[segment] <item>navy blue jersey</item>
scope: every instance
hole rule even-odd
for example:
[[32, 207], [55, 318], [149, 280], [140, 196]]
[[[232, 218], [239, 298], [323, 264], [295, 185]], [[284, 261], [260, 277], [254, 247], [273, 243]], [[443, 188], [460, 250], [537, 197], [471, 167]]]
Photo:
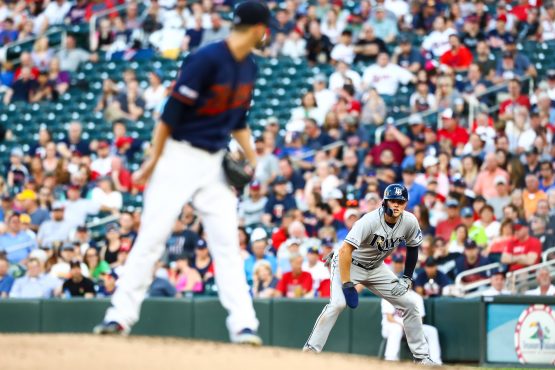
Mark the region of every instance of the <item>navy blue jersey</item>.
[[208, 45], [189, 55], [184, 61], [175, 85], [162, 114], [161, 119], [172, 128], [171, 136], [176, 140], [188, 142], [194, 146], [213, 152], [223, 149], [228, 145], [231, 132], [246, 127], [246, 115], [250, 105], [252, 91], [256, 76], [257, 68], [251, 54], [241, 61], [235, 60], [228, 47], [226, 41], [220, 41]]

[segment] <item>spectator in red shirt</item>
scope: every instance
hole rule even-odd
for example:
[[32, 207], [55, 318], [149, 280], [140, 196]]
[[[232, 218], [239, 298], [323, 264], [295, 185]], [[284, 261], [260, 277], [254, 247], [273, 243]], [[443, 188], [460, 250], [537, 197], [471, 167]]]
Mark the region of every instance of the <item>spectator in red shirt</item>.
[[436, 229], [435, 236], [440, 237], [444, 240], [450, 240], [452, 233], [458, 224], [459, 225], [461, 222], [459, 208], [459, 202], [455, 199], [448, 199], [446, 203], [447, 209], [447, 219], [441, 221], [437, 223]]
[[518, 4], [512, 8], [511, 12], [518, 20], [520, 22], [526, 23], [529, 11], [534, 8], [530, 4], [530, 0], [520, 0]]
[[508, 120], [513, 119], [514, 112], [517, 106], [523, 106], [530, 110], [531, 106], [530, 101], [527, 95], [521, 94], [521, 82], [516, 78], [514, 78], [509, 81], [508, 90], [510, 97], [504, 101], [500, 103], [499, 113], [499, 117], [503, 120]]
[[310, 273], [302, 270], [303, 257], [300, 253], [295, 253], [290, 256], [289, 260], [291, 265], [291, 271], [284, 274], [283, 275], [276, 288], [279, 295], [284, 297], [293, 298], [301, 298], [307, 295], [311, 296], [313, 281], [312, 277]]
[[464, 146], [469, 140], [469, 135], [467, 131], [458, 125], [456, 120], [454, 117], [454, 113], [451, 108], [447, 108], [442, 112], [441, 117], [443, 125], [442, 129], [438, 130], [438, 141], [447, 140], [451, 142], [453, 148], [456, 148], [460, 146]]
[[501, 263], [509, 265], [509, 271], [513, 271], [539, 263], [541, 259], [542, 246], [539, 240], [529, 235], [529, 225], [524, 221], [519, 220], [514, 225], [515, 234], [516, 238], [506, 246], [501, 257]]
[[370, 151], [370, 153], [374, 159], [375, 166], [381, 166], [380, 157], [381, 152], [387, 149], [391, 150], [393, 154], [394, 158], [394, 162], [396, 165], [400, 165], [404, 157], [404, 150], [411, 142], [409, 138], [393, 125], [389, 124], [386, 129], [384, 135], [384, 140], [380, 144], [373, 147]]
[[473, 60], [473, 56], [470, 50], [461, 44], [459, 36], [457, 34], [453, 34], [449, 36], [449, 41], [451, 49], [444, 53], [440, 58], [440, 63], [448, 66], [452, 68], [458, 72], [463, 72], [467, 70]]

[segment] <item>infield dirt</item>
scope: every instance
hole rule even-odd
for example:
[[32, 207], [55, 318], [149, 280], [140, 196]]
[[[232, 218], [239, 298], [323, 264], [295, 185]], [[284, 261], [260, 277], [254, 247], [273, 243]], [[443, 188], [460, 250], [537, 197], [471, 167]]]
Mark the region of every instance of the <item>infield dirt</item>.
[[[329, 353], [315, 354], [303, 353], [299, 350], [295, 350], [272, 347], [255, 348], [221, 343], [154, 337], [100, 337], [89, 335], [54, 334], [50, 335], [11, 334], [0, 336], [0, 370], [7, 370], [88, 370], [125, 369], [140, 370], [144, 369], [223, 370], [259, 369], [264, 370], [307, 370], [311, 369], [324, 370], [366, 369], [377, 370], [418, 369], [424, 368], [410, 363], [388, 363], [369, 357]], [[468, 367], [450, 366], [449, 369], [469, 369]]]

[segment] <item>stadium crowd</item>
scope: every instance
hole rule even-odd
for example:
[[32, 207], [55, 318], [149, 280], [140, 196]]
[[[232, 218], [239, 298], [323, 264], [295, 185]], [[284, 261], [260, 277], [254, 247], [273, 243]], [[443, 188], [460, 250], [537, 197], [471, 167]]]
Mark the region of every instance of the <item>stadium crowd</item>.
[[[409, 191], [408, 210], [416, 214], [425, 237], [414, 282], [415, 290], [424, 297], [439, 297], [461, 272], [497, 261], [505, 267], [464, 277], [464, 283], [492, 277], [491, 286], [483, 294], [516, 294], [505, 287], [505, 274], [541, 262], [542, 253], [555, 246], [555, 69], [540, 73], [520, 44], [555, 40], [555, 6], [549, 1], [443, 1], [363, 0], [350, 5], [341, 0], [267, 1], [273, 10], [272, 24], [261, 57], [302, 59], [314, 66], [331, 64], [334, 72], [314, 76], [309, 90], [289, 92], [301, 95], [287, 122], [268, 116], [253, 141], [259, 158], [254, 180], [240, 196], [238, 212], [241, 222], [238, 234], [246, 275], [254, 297], [329, 297], [329, 273], [322, 259], [339, 245], [360, 216], [381, 206], [382, 192], [389, 183], [402, 182]], [[130, 165], [138, 154], [148, 155], [149, 143], [130, 137], [126, 131], [146, 112], [159, 114], [170, 86], [158, 70], [152, 70], [146, 83], [139, 81], [133, 69], [127, 69], [120, 84], [106, 78], [96, 108], [112, 125], [112, 136], [103, 140], [85, 140], [81, 122], [69, 122], [65, 139], [55, 140], [47, 127], [41, 127], [37, 141], [27, 150], [17, 147], [11, 151], [6, 173], [0, 179], [0, 297], [96, 297], [112, 295], [140, 225], [140, 208], [128, 209], [123, 202], [127, 194], [140, 195], [144, 189], [132, 183]], [[124, 1], [93, 0], [0, 1], [0, 44], [39, 35], [31, 52], [21, 54], [19, 64], [3, 63], [1, 77], [4, 105], [19, 101], [34, 103], [57, 99], [72, 87], [72, 77], [83, 63], [109, 58], [128, 60], [155, 55], [176, 59], [202, 45], [225, 37], [231, 28], [226, 18], [233, 1], [152, 0], [144, 3], [129, 1], [125, 13], [115, 12], [101, 19], [87, 51], [71, 35], [57, 52], [42, 35], [53, 24], [77, 24]], [[165, 254], [153, 274], [150, 296], [177, 296], [214, 293], [214, 269], [200, 219], [190, 205], [186, 204], [169, 237]], [[402, 88], [410, 88], [408, 125], [397, 125], [391, 117], [391, 101]], [[555, 295], [549, 268], [537, 271], [538, 287], [529, 294]], [[404, 252], [402, 247], [386, 260], [396, 274], [403, 271]], [[87, 220], [104, 215], [114, 218], [98, 236]], [[10, 140], [10, 127], [6, 127], [6, 140]]]

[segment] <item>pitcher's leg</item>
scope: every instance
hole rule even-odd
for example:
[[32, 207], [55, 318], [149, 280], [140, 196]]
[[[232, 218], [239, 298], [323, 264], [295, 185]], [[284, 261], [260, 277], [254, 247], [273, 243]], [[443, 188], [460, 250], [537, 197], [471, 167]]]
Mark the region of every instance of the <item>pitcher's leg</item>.
[[198, 192], [193, 199], [194, 206], [200, 212], [206, 232], [209, 249], [214, 259], [215, 269], [215, 277], [221, 302], [228, 312], [227, 325], [233, 342], [234, 335], [245, 329], [257, 330], [258, 324], [244, 270], [244, 263], [240, 254], [237, 230], [238, 226], [237, 215], [237, 198], [222, 178], [218, 176], [215, 182]]
[[429, 351], [428, 344], [424, 336], [422, 319], [418, 307], [417, 297], [415, 292], [411, 290], [401, 296], [395, 296], [391, 295], [391, 291], [396, 284], [397, 277], [384, 264], [371, 271], [369, 281], [368, 288], [379, 296], [385, 299], [403, 312], [403, 322], [407, 341], [413, 355], [417, 359], [429, 358]]

